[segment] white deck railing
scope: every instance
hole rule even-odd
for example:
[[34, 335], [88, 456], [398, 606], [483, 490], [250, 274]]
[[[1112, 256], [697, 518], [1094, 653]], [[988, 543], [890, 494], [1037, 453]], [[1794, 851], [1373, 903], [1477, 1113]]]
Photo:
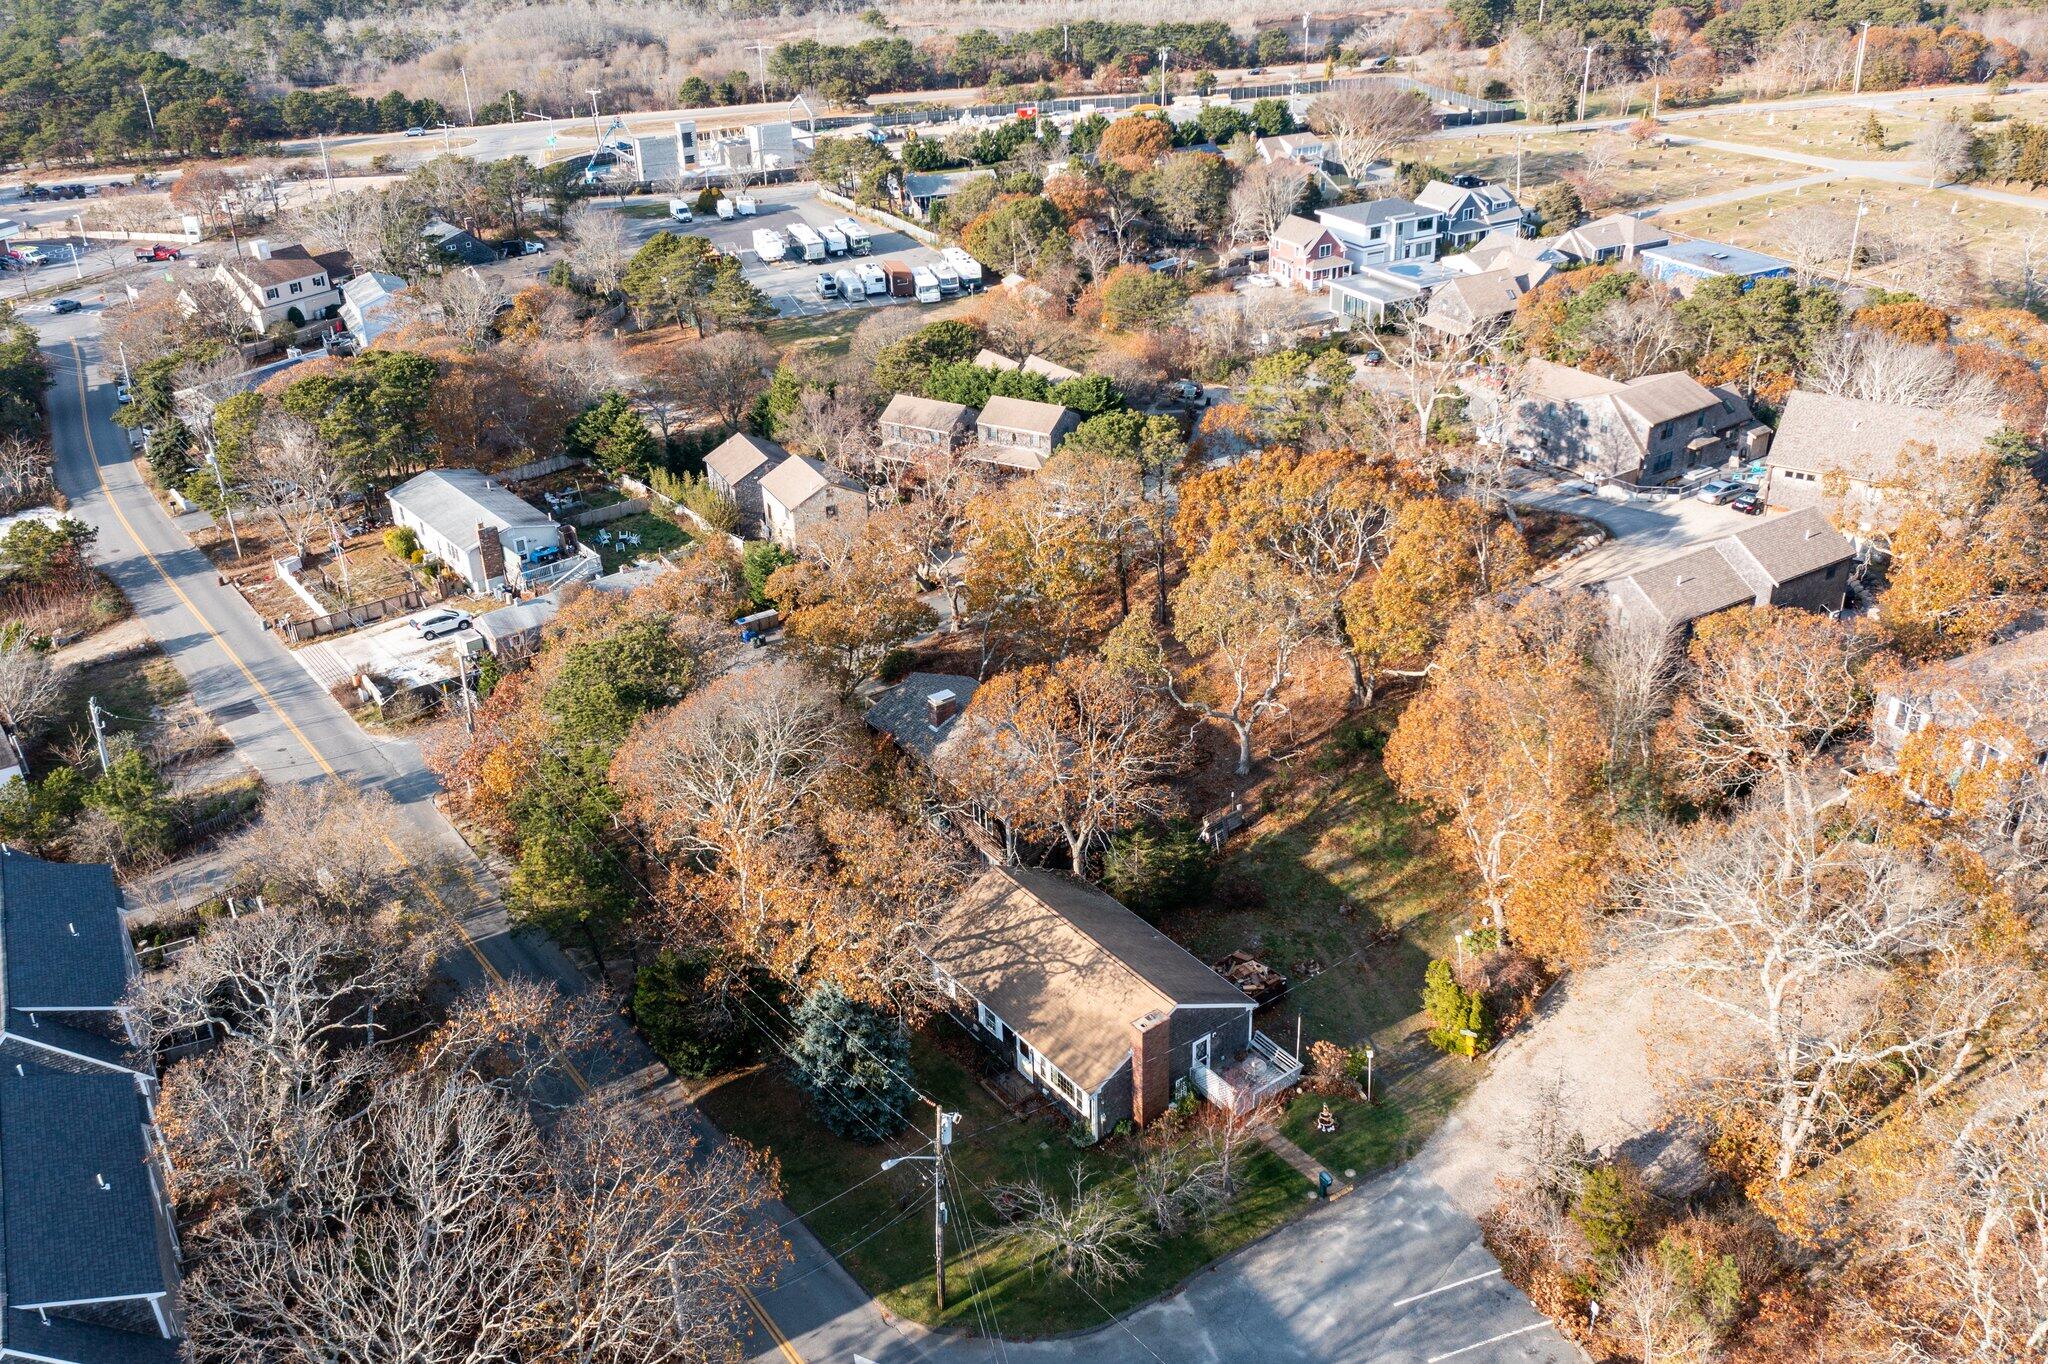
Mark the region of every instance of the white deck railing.
[[1190, 1073], [1195, 1087], [1209, 1102], [1233, 1111], [1245, 1111], [1298, 1083], [1303, 1070], [1299, 1060], [1259, 1031], [1253, 1030], [1250, 1049], [1223, 1072], [1204, 1065], [1196, 1065]]

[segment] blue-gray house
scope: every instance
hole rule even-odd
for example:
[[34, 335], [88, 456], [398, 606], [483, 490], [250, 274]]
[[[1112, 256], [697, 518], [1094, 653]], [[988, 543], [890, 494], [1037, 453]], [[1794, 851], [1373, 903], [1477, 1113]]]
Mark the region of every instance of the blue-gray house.
[[1742, 280], [1745, 290], [1758, 280], [1789, 277], [1793, 272], [1791, 264], [1759, 252], [1703, 239], [1694, 239], [1641, 249], [1635, 258], [1640, 273], [1676, 288], [1681, 294], [1689, 294], [1702, 280], [1732, 276]]

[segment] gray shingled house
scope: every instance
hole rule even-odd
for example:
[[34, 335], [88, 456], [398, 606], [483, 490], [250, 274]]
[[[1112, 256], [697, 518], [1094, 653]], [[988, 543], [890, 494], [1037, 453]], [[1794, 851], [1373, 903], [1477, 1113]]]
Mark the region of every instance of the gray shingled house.
[[1656, 624], [1678, 633], [1706, 615], [1744, 605], [1774, 605], [1832, 612], [1843, 608], [1855, 557], [1854, 546], [1814, 509], [1778, 516], [1738, 533], [1600, 585], [1627, 618]]
[[763, 479], [790, 456], [778, 443], [744, 433], [736, 433], [705, 456], [705, 479], [713, 489], [733, 502], [747, 520], [757, 522], [764, 516], [760, 486]]
[[978, 877], [943, 918], [931, 957], [936, 985], [963, 1024], [1029, 1081], [1065, 1108], [1095, 1138], [1128, 1120], [1144, 1126], [1163, 1113], [1183, 1084], [1222, 1106], [1244, 1108], [1291, 1086], [1300, 1076], [1300, 1064], [1253, 1027], [1253, 1000], [1175, 942], [1102, 891], [1062, 873], [1000, 866]]
[[864, 718], [869, 727], [892, 738], [902, 749], [928, 764], [955, 726], [955, 720], [971, 701], [980, 682], [971, 676], [920, 672], [913, 672], [894, 685], [876, 692]]
[[132, 1046], [124, 995], [137, 970], [110, 867], [47, 862], [0, 846], [0, 951], [4, 951], [0, 1045], [0, 1243], [5, 1253], [4, 1308], [0, 1308], [0, 1360], [32, 1360], [60, 1364], [171, 1364], [180, 1359], [177, 1249], [150, 1105], [155, 1083], [150, 1058]]

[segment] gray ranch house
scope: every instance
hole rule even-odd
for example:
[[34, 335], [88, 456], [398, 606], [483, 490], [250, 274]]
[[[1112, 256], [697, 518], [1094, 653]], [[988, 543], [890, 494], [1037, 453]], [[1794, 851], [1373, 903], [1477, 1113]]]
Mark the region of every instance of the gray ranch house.
[[1240, 1111], [1295, 1084], [1302, 1072], [1299, 1063], [1253, 1027], [1254, 1001], [1193, 955], [1104, 892], [1061, 873], [997, 866], [976, 879], [942, 920], [938, 942], [930, 953], [935, 984], [955, 1015], [971, 1032], [1099, 1139], [1127, 1120], [1143, 1127], [1160, 1116], [1184, 1086], [1214, 1103]]

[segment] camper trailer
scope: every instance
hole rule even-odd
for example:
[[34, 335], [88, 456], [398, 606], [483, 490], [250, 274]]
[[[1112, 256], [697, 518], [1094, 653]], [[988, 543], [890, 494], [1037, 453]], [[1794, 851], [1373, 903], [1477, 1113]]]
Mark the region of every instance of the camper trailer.
[[823, 239], [828, 254], [834, 256], [846, 255], [848, 248], [848, 243], [844, 234], [835, 226], [829, 226], [819, 230], [819, 234]]
[[887, 274], [881, 266], [874, 264], [862, 264], [857, 271], [866, 297], [886, 297], [891, 293]]
[[919, 265], [913, 272], [913, 277], [915, 297], [919, 303], [926, 304], [939, 302], [942, 296], [937, 278], [931, 269]]
[[822, 237], [806, 224], [800, 222], [791, 225], [788, 231], [789, 237], [803, 260], [811, 263], [826, 259], [826, 248]]
[[769, 228], [754, 229], [752, 240], [754, 249], [761, 262], [781, 261], [787, 253], [788, 242], [781, 233]]
[[865, 226], [857, 220], [849, 217], [843, 217], [835, 221], [834, 227], [843, 234], [851, 251], [857, 254], [867, 255], [872, 249], [871, 235]]

